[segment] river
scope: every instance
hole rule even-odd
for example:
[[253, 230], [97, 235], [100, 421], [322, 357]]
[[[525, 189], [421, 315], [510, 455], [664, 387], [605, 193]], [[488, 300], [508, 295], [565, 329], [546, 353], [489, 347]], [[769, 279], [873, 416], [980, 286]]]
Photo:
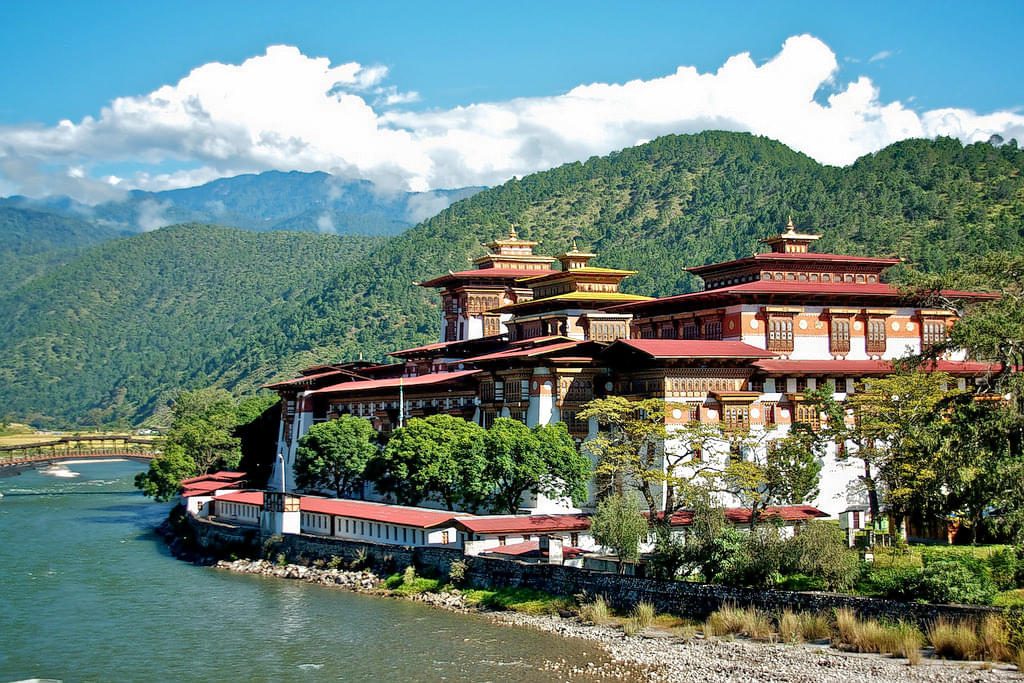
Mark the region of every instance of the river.
[[173, 558], [152, 531], [170, 508], [142, 497], [131, 485], [138, 463], [105, 461], [69, 464], [78, 477], [60, 477], [34, 472], [0, 480], [0, 671], [0, 681], [28, 679], [147, 681], [168, 680], [250, 681], [291, 680], [541, 681], [565, 678], [543, 668], [551, 662], [564, 659], [568, 667], [608, 661], [594, 643], [559, 638], [536, 631], [499, 626], [478, 615], [455, 614], [404, 601], [354, 594], [328, 587], [193, 566]]

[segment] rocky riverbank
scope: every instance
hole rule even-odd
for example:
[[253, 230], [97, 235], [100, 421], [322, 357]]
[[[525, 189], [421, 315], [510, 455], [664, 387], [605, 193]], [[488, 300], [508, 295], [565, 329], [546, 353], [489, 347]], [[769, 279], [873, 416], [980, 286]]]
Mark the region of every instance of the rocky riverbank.
[[566, 669], [552, 661], [551, 674], [559, 678], [614, 678], [715, 683], [730, 681], [913, 681], [941, 681], [945, 683], [1021, 680], [1021, 676], [1013, 666], [939, 661], [927, 658], [913, 667], [905, 659], [841, 652], [823, 644], [782, 645], [737, 639], [705, 638], [699, 634], [686, 639], [653, 628], [634, 636], [626, 636], [620, 628], [587, 624], [568, 612], [562, 616], [534, 615], [510, 611], [491, 611], [468, 603], [462, 591], [424, 592], [398, 596], [383, 587], [383, 579], [372, 571], [273, 563], [266, 560], [219, 560], [197, 551], [176, 535], [169, 523], [159, 530], [177, 558], [229, 571], [296, 580], [364, 593], [402, 597], [447, 610], [479, 613], [496, 622], [513, 626], [536, 628], [556, 635], [595, 642], [613, 658], [614, 667], [605, 665], [587, 669]]

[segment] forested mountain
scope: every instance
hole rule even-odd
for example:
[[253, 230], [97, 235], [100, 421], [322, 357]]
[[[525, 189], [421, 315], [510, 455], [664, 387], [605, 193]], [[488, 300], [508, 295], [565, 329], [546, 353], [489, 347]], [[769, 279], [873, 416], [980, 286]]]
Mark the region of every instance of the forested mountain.
[[940, 270], [990, 250], [1024, 250], [1024, 155], [1014, 144], [962, 146], [954, 139], [900, 142], [844, 168], [825, 167], [779, 143], [747, 134], [710, 132], [666, 137], [638, 147], [514, 180], [456, 203], [410, 231], [373, 243], [291, 234], [256, 235], [186, 225], [103, 246], [0, 300], [0, 316], [10, 321], [11, 333], [0, 339], [0, 377], [6, 388], [2, 409], [21, 417], [41, 412], [68, 421], [99, 405], [111, 416], [140, 420], [171, 390], [213, 382], [242, 392], [307, 363], [358, 357], [383, 358], [386, 351], [437, 339], [439, 320], [437, 295], [411, 284], [450, 269], [463, 269], [484, 250], [480, 243], [506, 232], [512, 220], [549, 255], [564, 249], [572, 238], [601, 254], [596, 263], [640, 271], [625, 282], [625, 290], [654, 295], [680, 293], [697, 284], [682, 268], [750, 254], [758, 238], [779, 232], [791, 212], [800, 229], [823, 233], [818, 250], [901, 257], [922, 270]]
[[271, 171], [218, 179], [196, 187], [158, 192], [131, 191], [126, 199], [89, 206], [78, 204], [66, 197], [52, 197], [36, 201], [14, 196], [1, 201], [5, 204], [22, 207], [42, 207], [52, 212], [61, 212], [103, 225], [136, 232], [184, 222], [211, 223], [258, 231], [289, 230], [337, 234], [393, 235], [401, 232], [453, 202], [472, 195], [482, 188], [466, 188], [420, 193], [384, 190], [365, 180], [347, 180], [322, 172], [309, 173]]
[[82, 253], [87, 247], [123, 236], [123, 231], [97, 225], [74, 217], [56, 213], [9, 206], [0, 206], [0, 291], [8, 291], [60, 264], [69, 262]]
[[[8, 389], [0, 402], [0, 416], [13, 412], [37, 424], [63, 423], [98, 407], [104, 420], [126, 417], [138, 422], [180, 387], [202, 385], [217, 380], [234, 385], [239, 366], [264, 377], [276, 371], [278, 363], [263, 341], [266, 329], [279, 325], [281, 312], [302, 306], [310, 291], [318, 291], [337, 264], [364, 257], [382, 238], [277, 232], [259, 233], [208, 225], [185, 224], [103, 244], [66, 266], [53, 271], [0, 298], [0, 317], [6, 321], [0, 343], [0, 382]], [[296, 338], [292, 351], [304, 343]]]

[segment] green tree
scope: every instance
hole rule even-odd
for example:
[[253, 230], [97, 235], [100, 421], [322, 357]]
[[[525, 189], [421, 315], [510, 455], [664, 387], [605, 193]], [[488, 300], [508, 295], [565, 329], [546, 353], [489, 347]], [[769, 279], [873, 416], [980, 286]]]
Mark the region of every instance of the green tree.
[[775, 505], [787, 505], [804, 503], [817, 495], [822, 466], [817, 453], [821, 447], [819, 439], [808, 426], [796, 423], [785, 437], [765, 443], [756, 436], [739, 435], [742, 445], [737, 448], [737, 456], [730, 459], [716, 480], [720, 490], [735, 496], [750, 513], [749, 526], [755, 528], [766, 508]]
[[960, 393], [949, 375], [939, 372], [912, 371], [896, 373], [864, 382], [849, 400], [872, 454], [870, 458], [884, 487], [888, 506], [897, 528], [902, 529], [904, 519], [912, 509], [926, 513], [943, 514], [945, 502], [942, 459], [944, 421], [951, 400]]
[[707, 583], [717, 583], [730, 571], [732, 563], [737, 553], [743, 545], [746, 535], [726, 520], [724, 512], [721, 507], [713, 504], [707, 494], [695, 497], [692, 505], [691, 520], [685, 531], [685, 540], [682, 551], [682, 568], [685, 575], [700, 573]]
[[485, 463], [483, 478], [487, 485], [493, 487], [491, 497], [494, 509], [513, 514], [519, 509], [523, 495], [528, 492], [543, 494], [552, 498], [569, 497], [578, 505], [586, 501], [590, 467], [588, 458], [579, 454], [564, 424], [560, 423], [529, 428], [519, 421], [509, 418], [498, 418], [476, 443], [478, 451], [476, 456]]
[[613, 494], [600, 500], [595, 513], [591, 518], [591, 531], [596, 543], [612, 550], [618, 558], [618, 574], [625, 573], [625, 563], [636, 562], [639, 556], [639, 544], [648, 532], [647, 520], [640, 513], [635, 502], [631, 498], [618, 494]]
[[454, 416], [440, 414], [422, 418], [411, 418], [406, 426], [395, 430], [380, 456], [376, 459], [368, 474], [380, 492], [393, 494], [400, 504], [415, 505], [424, 500], [433, 499], [440, 501], [450, 510], [455, 510], [458, 505], [472, 510], [480, 506], [490, 492], [483, 477], [485, 464], [476, 445], [486, 431], [476, 424]]
[[331, 488], [339, 498], [349, 492], [354, 493], [361, 490], [368, 464], [380, 452], [376, 443], [376, 433], [368, 420], [354, 415], [343, 415], [338, 418], [315, 424], [309, 430], [300, 440], [296, 451], [295, 474], [297, 485], [306, 489]]
[[860, 569], [859, 557], [856, 552], [849, 549], [843, 533], [834, 523], [823, 520], [812, 520], [800, 526], [796, 533], [786, 544], [786, 562], [788, 570], [820, 578], [825, 588], [829, 590], [842, 590], [850, 588], [857, 579]]
[[142, 490], [144, 495], [152, 497], [159, 502], [166, 502], [173, 499], [178, 493], [181, 485], [180, 481], [197, 475], [197, 469], [194, 460], [187, 455], [183, 447], [177, 444], [169, 444], [164, 446], [161, 456], [150, 461], [149, 469], [136, 474], [134, 482], [136, 487]]

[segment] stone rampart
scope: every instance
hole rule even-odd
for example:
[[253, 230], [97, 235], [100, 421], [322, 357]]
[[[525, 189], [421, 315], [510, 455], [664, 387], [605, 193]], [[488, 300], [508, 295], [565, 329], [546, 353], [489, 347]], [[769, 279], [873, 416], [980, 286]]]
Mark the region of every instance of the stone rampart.
[[[862, 617], [913, 621], [925, 628], [937, 618], [957, 619], [978, 618], [1000, 610], [990, 607], [909, 603], [841, 594], [741, 588], [628, 576], [567, 566], [528, 563], [492, 558], [464, 556], [458, 549], [433, 547], [414, 547], [354, 541], [300, 534], [287, 534], [267, 550], [272, 553], [284, 553], [291, 561], [341, 558], [346, 565], [361, 560], [382, 574], [393, 573], [411, 565], [424, 574], [446, 575], [453, 560], [466, 560], [468, 584], [490, 587], [524, 587], [556, 595], [602, 595], [613, 608], [628, 609], [642, 601], [651, 602], [657, 610], [701, 620], [724, 605], [751, 606], [774, 613], [789, 609], [798, 612], [830, 612], [837, 608], [850, 608]], [[210, 550], [233, 551], [244, 546], [259, 554], [264, 548], [258, 529], [230, 525], [189, 517], [199, 545]]]

